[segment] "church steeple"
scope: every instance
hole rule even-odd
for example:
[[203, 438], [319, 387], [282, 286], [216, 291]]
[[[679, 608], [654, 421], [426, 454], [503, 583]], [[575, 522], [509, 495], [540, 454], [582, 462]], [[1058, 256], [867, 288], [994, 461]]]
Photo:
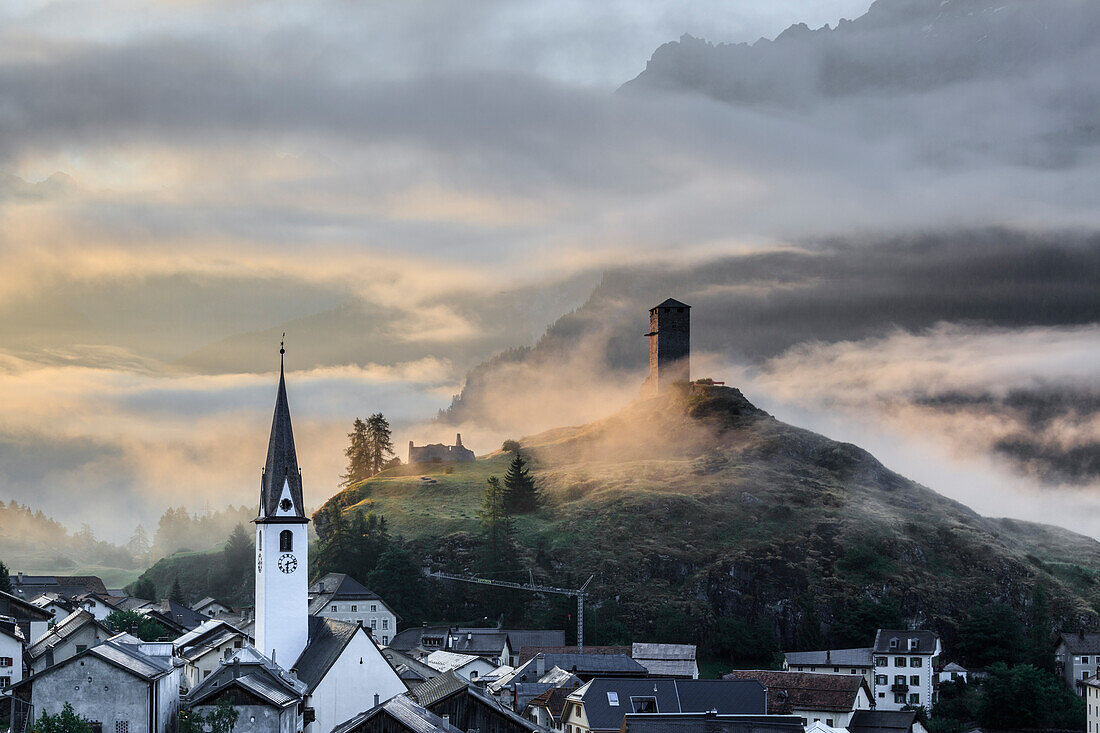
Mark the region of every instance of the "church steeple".
[[261, 495], [259, 515], [256, 521], [261, 523], [271, 521], [280, 522], [305, 520], [301, 476], [297, 461], [289, 406], [286, 389], [284, 367], [285, 345], [280, 343], [280, 376], [269, 441], [266, 463], [261, 479]]

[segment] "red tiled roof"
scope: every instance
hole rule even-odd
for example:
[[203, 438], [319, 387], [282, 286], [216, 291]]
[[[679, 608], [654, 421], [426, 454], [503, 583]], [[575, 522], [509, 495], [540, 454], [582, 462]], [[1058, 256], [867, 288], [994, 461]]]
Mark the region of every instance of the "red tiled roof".
[[853, 710], [860, 687], [866, 683], [862, 675], [838, 674], [827, 674], [757, 670], [735, 670], [722, 679], [759, 680], [767, 689], [768, 714], [790, 714], [792, 710], [814, 710], [844, 712]]

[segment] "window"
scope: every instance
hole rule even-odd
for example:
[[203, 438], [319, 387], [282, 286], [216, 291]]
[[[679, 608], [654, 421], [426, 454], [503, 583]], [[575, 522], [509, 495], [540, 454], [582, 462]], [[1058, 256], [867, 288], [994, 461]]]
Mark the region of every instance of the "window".
[[905, 695], [902, 693], [895, 693], [894, 698], [894, 704], [905, 704]]
[[477, 679], [478, 675], [478, 674], [477, 670], [471, 670], [470, 673], [470, 679], [472, 680]]
[[854, 675], [858, 674], [858, 673], [857, 669], [853, 668], [850, 670], [850, 674]]
[[920, 675], [913, 675], [909, 677], [910, 681], [910, 685], [915, 686], [920, 686]]
[[801, 672], [805, 670], [803, 668], [802, 666], [798, 666], [797, 669], [797, 671]]
[[0, 689], [3, 689], [9, 687], [11, 683], [11, 676], [2, 676], [0, 679]]
[[919, 705], [920, 701], [920, 697], [919, 693], [910, 693], [908, 702], [913, 705]]
[[922, 667], [922, 658], [918, 657], [911, 657], [910, 660], [910, 667], [917, 668]]
[[382, 629], [388, 629], [388, 619], [383, 618], [385, 619], [382, 619]]
[[833, 670], [834, 673], [839, 673], [839, 667], [834, 667]]
[[1089, 658], [1088, 656], [1085, 656], [1081, 657], [1081, 663], [1084, 664], [1088, 664], [1089, 662]]
[[332, 604], [331, 606], [331, 610], [332, 612], [336, 612], [338, 609], [338, 608], [336, 604]]
[[904, 675], [896, 675], [894, 678], [894, 685], [905, 685], [906, 683]]
[[879, 692], [878, 695], [879, 698], [885, 698], [885, 693], [883, 692]]
[[207, 670], [203, 671], [203, 679], [207, 678], [211, 673], [211, 670]]
[[377, 620], [375, 619], [371, 619], [370, 623], [370, 627], [372, 630], [377, 628]]
[[377, 605], [375, 604], [371, 604], [370, 609], [372, 612], [376, 612], [377, 610]]
[[887, 675], [875, 675], [875, 685], [884, 685], [888, 684], [888, 679]]
[[888, 657], [877, 657], [875, 661], [876, 666], [888, 666]]
[[293, 534], [291, 530], [284, 530], [280, 532], [280, 552], [293, 552]]
[[834, 727], [834, 719], [828, 718], [826, 720], [826, 725], [830, 727]]
[[357, 605], [352, 604], [350, 608], [350, 611], [355, 612], [357, 612]]
[[616, 691], [607, 691], [608, 702], [609, 706], [619, 706], [619, 702], [618, 695]]
[[77, 646], [76, 644], [76, 652], [79, 653], [83, 652], [87, 650], [87, 645], [82, 645], [78, 644]]
[[389, 638], [388, 635], [383, 635], [382, 639], [383, 645], [388, 645]]
[[897, 648], [899, 644], [899, 642], [897, 638], [893, 638], [889, 640], [889, 645], [891, 649], [893, 649]]
[[903, 667], [907, 666], [907, 662], [906, 658], [902, 657], [895, 657], [895, 667]]
[[649, 696], [643, 696], [641, 697], [631, 697], [631, 705], [634, 713], [655, 713], [659, 712], [657, 706], [656, 698]]
[[0, 657], [0, 667], [13, 667], [13, 659], [10, 657]]
[[129, 733], [129, 721], [116, 721], [115, 729], [115, 733]]

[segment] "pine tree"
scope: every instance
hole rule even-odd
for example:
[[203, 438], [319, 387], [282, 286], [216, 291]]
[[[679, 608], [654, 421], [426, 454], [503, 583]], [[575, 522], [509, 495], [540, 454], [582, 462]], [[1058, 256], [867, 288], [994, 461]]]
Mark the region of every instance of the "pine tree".
[[174, 580], [169, 592], [168, 598], [179, 603], [184, 603], [184, 595], [180, 584], [178, 574]]
[[324, 530], [319, 532], [318, 550], [315, 557], [315, 569], [311, 577], [318, 577], [329, 572], [349, 572], [354, 561], [351, 530], [348, 521], [339, 507], [331, 506], [325, 512]]
[[237, 524], [229, 536], [223, 549], [223, 559], [221, 591], [226, 594], [232, 594], [243, 586], [247, 585], [252, 577], [252, 567], [255, 554], [253, 543], [242, 524]]
[[506, 501], [510, 512], [514, 514], [523, 514], [535, 511], [541, 502], [541, 495], [521, 455], [517, 452], [514, 457], [505, 476], [504, 483], [506, 490]]
[[349, 445], [345, 452], [348, 462], [347, 472], [341, 476], [341, 486], [349, 486], [365, 479], [372, 475], [369, 470], [370, 462], [368, 447], [367, 424], [358, 417], [354, 420], [352, 431], [348, 433]]
[[0, 563], [0, 591], [2, 591], [10, 594], [12, 592], [12, 588], [10, 580], [9, 570], [2, 560]]
[[375, 592], [381, 595], [402, 618], [405, 625], [413, 625], [423, 620], [425, 609], [425, 600], [429, 595], [427, 585], [421, 570], [414, 558], [402, 545], [400, 538], [389, 544], [378, 560], [376, 567], [366, 578], [367, 585]]
[[147, 533], [143, 526], [139, 523], [127, 544], [127, 550], [137, 559], [144, 560], [148, 557], [151, 547]]
[[155, 601], [157, 597], [154, 581], [150, 578], [143, 576], [133, 583], [130, 589], [129, 594], [134, 597], [150, 601]]
[[369, 417], [366, 426], [367, 464], [369, 475], [374, 475], [384, 470], [388, 461], [394, 454], [390, 425], [381, 413], [375, 413]]
[[482, 529], [484, 555], [483, 570], [490, 573], [501, 567], [512, 548], [513, 523], [507, 508], [506, 491], [504, 487], [496, 476], [490, 476], [487, 480], [487, 485], [483, 495], [482, 506], [478, 514]]

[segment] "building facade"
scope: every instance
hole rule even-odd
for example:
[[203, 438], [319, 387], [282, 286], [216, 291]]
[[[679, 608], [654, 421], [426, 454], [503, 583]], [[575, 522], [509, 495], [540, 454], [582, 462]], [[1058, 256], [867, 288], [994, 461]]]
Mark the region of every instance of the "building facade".
[[361, 623], [385, 647], [397, 633], [398, 616], [379, 596], [345, 573], [328, 573], [309, 587], [309, 614], [354, 623]]
[[1097, 677], [1097, 672], [1100, 667], [1100, 634], [1092, 633], [1062, 633], [1056, 651], [1056, 668], [1067, 686], [1080, 696], [1084, 693], [1084, 681]]
[[934, 702], [935, 663], [942, 651], [940, 639], [934, 632], [922, 630], [894, 630], [880, 629], [877, 633], [873, 649], [875, 708], [881, 711], [899, 711], [906, 707], [922, 707], [930, 711]]
[[646, 334], [650, 340], [650, 366], [649, 375], [643, 387], [643, 392], [652, 395], [660, 394], [668, 389], [673, 383], [690, 381], [690, 306], [681, 302], [670, 298], [650, 310], [650, 332]]
[[419, 463], [447, 463], [475, 461], [475, 453], [463, 446], [460, 432], [456, 436], [456, 443], [452, 446], [437, 443], [416, 447], [413, 441], [409, 442], [408, 462], [412, 464]]

